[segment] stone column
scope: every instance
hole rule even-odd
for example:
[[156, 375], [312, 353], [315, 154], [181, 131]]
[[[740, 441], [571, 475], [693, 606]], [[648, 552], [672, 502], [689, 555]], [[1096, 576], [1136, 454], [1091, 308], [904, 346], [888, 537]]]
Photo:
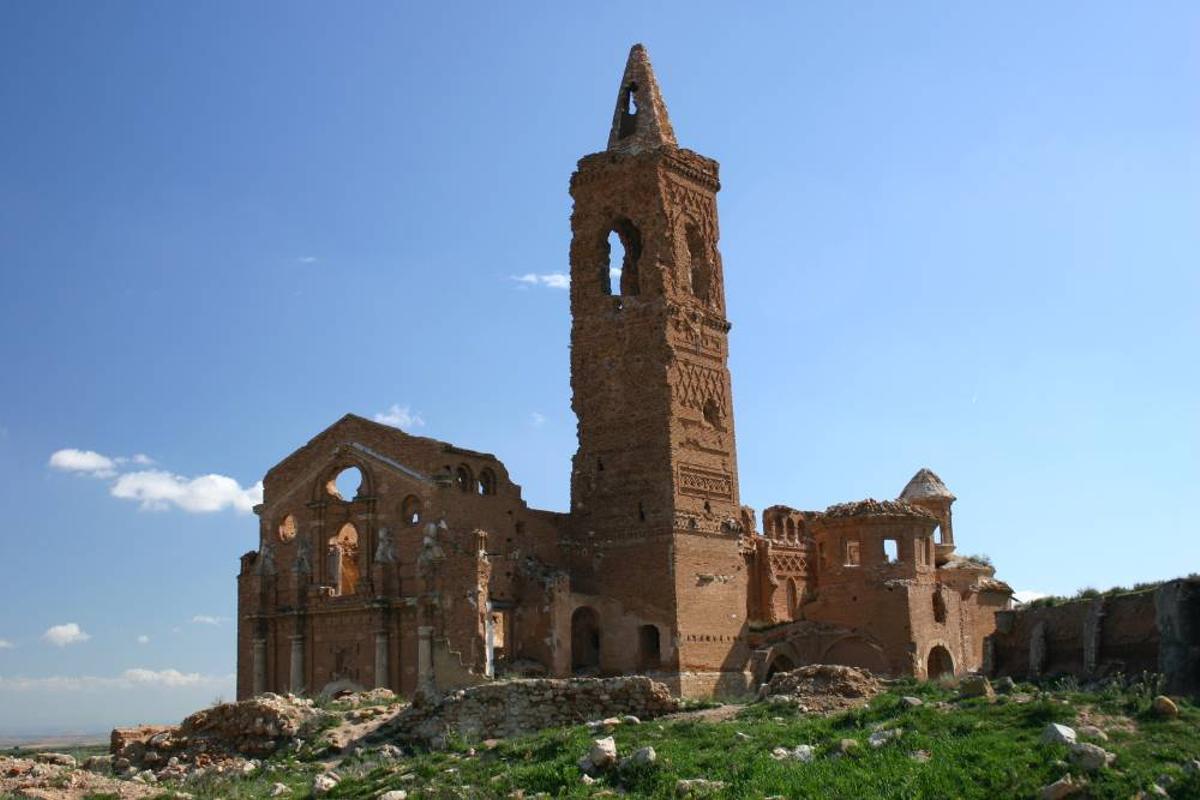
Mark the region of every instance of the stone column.
[[389, 635], [386, 630], [375, 633], [374, 688], [389, 688]]
[[266, 691], [266, 653], [267, 643], [265, 638], [255, 638], [253, 642], [252, 659], [252, 670], [253, 674], [252, 695], [260, 695]]
[[436, 695], [436, 686], [433, 673], [432, 635], [433, 630], [432, 626], [418, 626], [418, 692], [426, 697], [431, 698]]
[[304, 656], [305, 640], [303, 635], [296, 635], [291, 637], [290, 670], [290, 681], [289, 690], [294, 694], [302, 694], [305, 688], [304, 665]]

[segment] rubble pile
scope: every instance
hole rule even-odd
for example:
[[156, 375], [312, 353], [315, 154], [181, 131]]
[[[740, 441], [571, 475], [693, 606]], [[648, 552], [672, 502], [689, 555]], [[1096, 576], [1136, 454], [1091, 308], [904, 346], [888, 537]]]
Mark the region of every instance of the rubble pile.
[[46, 753], [33, 758], [0, 756], [0, 796], [34, 798], [41, 800], [80, 800], [87, 797], [100, 796], [115, 797], [121, 800], [135, 800], [161, 794], [160, 790], [140, 782], [123, 781], [86, 770], [67, 763], [41, 757]]
[[230, 771], [253, 771], [257, 762], [246, 760], [268, 756], [311, 731], [322, 715], [310, 699], [268, 694], [235, 703], [225, 703], [194, 713], [177, 726], [146, 726], [113, 729], [110, 740], [113, 773], [128, 778], [142, 774], [147, 781], [186, 777], [197, 770]]
[[627, 715], [648, 719], [679, 710], [679, 704], [665, 685], [643, 676], [605, 678], [512, 680], [485, 684], [457, 691], [434, 703], [415, 705], [401, 713], [387, 728], [394, 738], [438, 746], [450, 732], [481, 739], [509, 737], [553, 727], [572, 725], [599, 718]]
[[807, 711], [826, 713], [864, 705], [869, 699], [883, 691], [884, 685], [867, 670], [848, 666], [815, 664], [806, 666], [787, 672], [775, 674], [768, 683], [760, 689], [759, 696], [771, 702], [778, 702], [775, 698], [797, 705]]

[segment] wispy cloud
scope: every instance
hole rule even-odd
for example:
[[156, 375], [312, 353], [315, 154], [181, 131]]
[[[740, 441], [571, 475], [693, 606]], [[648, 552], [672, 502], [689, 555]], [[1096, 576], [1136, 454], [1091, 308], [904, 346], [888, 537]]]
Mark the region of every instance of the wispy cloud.
[[1028, 603], [1041, 598], [1049, 596], [1047, 593], [1031, 590], [1019, 590], [1013, 592], [1013, 598], [1022, 603]]
[[173, 688], [204, 686], [225, 686], [233, 681], [234, 675], [204, 675], [195, 672], [187, 673], [174, 669], [155, 670], [137, 667], [126, 670], [118, 676], [112, 677], [82, 676], [52, 676], [36, 678], [0, 676], [0, 690], [24, 692], [74, 692], [92, 689], [133, 689], [150, 687]]
[[143, 634], [136, 636], [136, 641], [140, 644], [148, 644], [150, 641], [150, 636]]
[[425, 423], [424, 419], [417, 413], [411, 411], [409, 406], [402, 406], [394, 404], [384, 412], [379, 412], [374, 415], [374, 421], [398, 428], [409, 428], [422, 427]]
[[144, 469], [125, 471], [125, 465], [148, 467], [157, 463], [150, 456], [140, 453], [127, 457], [107, 456], [94, 451], [68, 448], [57, 451], [50, 456], [49, 465], [58, 470], [105, 480], [114, 479], [109, 490], [112, 496], [120, 499], [138, 501], [142, 510], [163, 510], [173, 507], [189, 512], [200, 513], [216, 512], [229, 508], [246, 513], [262, 500], [262, 482], [243, 488], [235, 479], [219, 474], [210, 474], [193, 477], [181, 476], [162, 469]]
[[194, 616], [191, 621], [196, 624], [202, 624], [216, 626], [221, 624], [227, 620], [227, 618], [218, 616], [199, 614]]
[[317, 257], [309, 255], [310, 256], [302, 256], [297, 258], [297, 262], [304, 264], [310, 264], [315, 263], [318, 261]]
[[530, 413], [530, 424], [535, 427], [540, 427], [546, 422], [546, 417], [542, 414], [536, 411]]
[[521, 284], [521, 288], [527, 288], [533, 286], [541, 286], [556, 289], [568, 289], [570, 285], [570, 279], [567, 274], [558, 272], [550, 273], [529, 273], [518, 276], [510, 276], [511, 279]]
[[11, 641], [4, 639], [0, 639], [0, 649], [11, 649], [15, 647], [15, 646]]
[[91, 638], [90, 634], [84, 632], [77, 623], [72, 622], [53, 626], [47, 629], [41, 638], [48, 643], [61, 647], [77, 643], [85, 642]]

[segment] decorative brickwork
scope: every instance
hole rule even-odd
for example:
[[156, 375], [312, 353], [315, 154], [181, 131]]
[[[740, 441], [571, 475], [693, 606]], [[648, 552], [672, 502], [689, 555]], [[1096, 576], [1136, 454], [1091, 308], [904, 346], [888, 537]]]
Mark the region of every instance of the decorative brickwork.
[[[238, 695], [244, 697], [268, 691], [322, 692], [383, 686], [405, 695], [433, 695], [502, 677], [651, 674], [678, 695], [744, 694], [780, 667], [822, 661], [916, 676], [978, 669], [997, 610], [1008, 607], [1010, 593], [987, 566], [955, 557], [950, 508], [955, 499], [932, 471], [920, 471], [895, 501], [862, 500], [817, 512], [772, 505], [759, 533], [753, 510], [740, 505], [729, 344], [716, 197], [720, 187], [718, 162], [678, 146], [665, 103], [644, 48], [632, 49], [620, 84], [606, 151], [582, 157], [571, 180], [571, 384], [578, 429], [569, 514], [530, 509], [498, 458], [347, 415], [270, 470], [265, 477], [258, 549], [243, 556], [239, 578]], [[359, 477], [358, 489], [344, 489], [347, 470]]]

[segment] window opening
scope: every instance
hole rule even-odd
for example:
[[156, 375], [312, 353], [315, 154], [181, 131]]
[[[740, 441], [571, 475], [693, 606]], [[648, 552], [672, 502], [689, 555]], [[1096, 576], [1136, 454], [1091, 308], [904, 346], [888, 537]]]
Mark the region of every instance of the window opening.
[[618, 133], [618, 138], [623, 139], [635, 133], [637, 129], [639, 111], [637, 97], [638, 87], [636, 82], [631, 82], [625, 89], [623, 97], [623, 104]]
[[416, 526], [420, 520], [421, 503], [419, 498], [413, 495], [409, 495], [403, 502], [402, 507], [402, 516], [406, 525], [411, 526]]
[[856, 539], [849, 539], [845, 541], [845, 551], [844, 566], [858, 566], [861, 564], [860, 547], [860, 542]]
[[475, 483], [474, 478], [470, 469], [467, 465], [463, 464], [458, 467], [456, 471], [456, 483], [461, 491], [469, 493], [473, 491]]
[[940, 588], [934, 590], [932, 597], [932, 605], [935, 622], [940, 624], [945, 623], [947, 614], [947, 608]]
[[704, 302], [708, 302], [711, 286], [711, 270], [709, 264], [702, 234], [698, 226], [690, 222], [686, 227], [685, 238], [689, 256], [690, 286], [693, 295]]
[[290, 542], [295, 538], [297, 530], [297, 525], [295, 517], [289, 513], [281, 522], [278, 529], [278, 537], [281, 542], [286, 543]]
[[496, 479], [493, 471], [485, 468], [480, 472], [478, 481], [477, 490], [480, 496], [494, 495], [496, 491]]
[[345, 523], [337, 534], [329, 539], [327, 554], [328, 559], [329, 583], [337, 595], [352, 595], [356, 590], [359, 577], [358, 556], [359, 543], [357, 530], [352, 523]]
[[885, 539], [883, 542], [883, 548], [886, 561], [893, 564], [899, 562], [899, 552], [897, 539]]
[[351, 466], [340, 471], [326, 486], [327, 493], [336, 498], [348, 502], [354, 500], [361, 491], [363, 483], [363, 476], [360, 468]]

